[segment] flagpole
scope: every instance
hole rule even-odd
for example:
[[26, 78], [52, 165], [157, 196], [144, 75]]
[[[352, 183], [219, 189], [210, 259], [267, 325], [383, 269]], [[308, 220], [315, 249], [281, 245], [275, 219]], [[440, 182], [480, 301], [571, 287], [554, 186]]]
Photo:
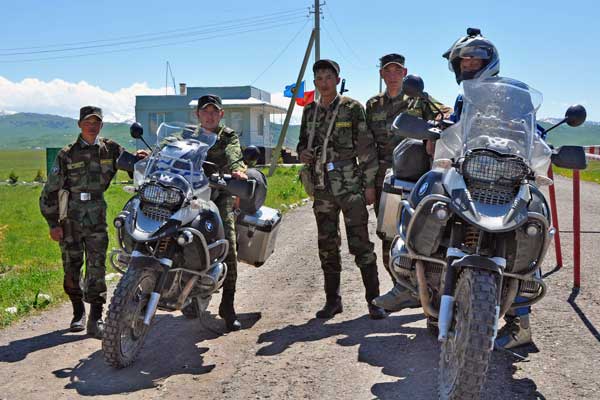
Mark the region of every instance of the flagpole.
[[274, 174], [285, 138], [295, 104], [296, 103], [297, 91], [301, 84], [315, 39], [315, 30], [313, 29], [311, 34], [300, 71], [295, 85], [292, 91], [292, 95], [283, 126], [276, 146], [271, 153], [271, 159], [269, 173], [269, 177]]

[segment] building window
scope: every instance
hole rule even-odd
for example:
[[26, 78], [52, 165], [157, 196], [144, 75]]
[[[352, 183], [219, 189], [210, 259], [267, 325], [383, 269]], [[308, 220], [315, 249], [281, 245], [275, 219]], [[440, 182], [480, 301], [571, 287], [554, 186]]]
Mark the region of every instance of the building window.
[[257, 117], [257, 132], [258, 136], [264, 136], [264, 125], [265, 123], [263, 114], [258, 114]]
[[150, 133], [155, 134], [157, 133], [158, 127], [159, 127], [161, 123], [166, 122], [167, 113], [163, 112], [157, 112], [153, 113], [149, 113], [149, 125]]

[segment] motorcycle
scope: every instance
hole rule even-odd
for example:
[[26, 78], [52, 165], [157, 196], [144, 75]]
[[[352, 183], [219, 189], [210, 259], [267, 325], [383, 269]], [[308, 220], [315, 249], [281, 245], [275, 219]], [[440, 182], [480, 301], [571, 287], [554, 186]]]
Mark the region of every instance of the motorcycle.
[[[177, 123], [162, 123], [157, 132], [157, 142], [150, 156], [140, 161], [124, 157], [118, 160], [120, 167], [133, 173], [134, 186], [125, 189], [134, 194], [114, 220], [120, 248], [112, 253], [110, 259], [113, 266], [123, 274], [112, 297], [105, 322], [105, 331], [102, 344], [105, 360], [115, 368], [123, 368], [133, 363], [143, 344], [157, 310], [172, 311], [180, 310], [194, 316], [201, 316], [208, 307], [212, 295], [221, 287], [227, 272], [227, 266], [223, 261], [231, 244], [224, 238], [224, 230], [217, 206], [211, 199], [222, 190], [243, 199], [253, 199], [256, 181], [252, 180], [238, 180], [220, 172], [207, 176], [205, 169], [210, 163], [206, 161], [208, 150], [216, 143], [217, 135], [200, 133], [196, 136], [192, 127]], [[135, 122], [130, 129], [132, 137], [143, 140], [143, 128]]]
[[[541, 300], [547, 292], [541, 270], [543, 259], [555, 232], [546, 200], [539, 187], [553, 183], [546, 175], [551, 162], [556, 166], [572, 169], [584, 169], [586, 165], [584, 149], [579, 146], [563, 146], [555, 150], [549, 147], [537, 132], [536, 113], [541, 104], [541, 93], [521, 82], [507, 78], [495, 77], [482, 80], [464, 81], [464, 104], [460, 122], [424, 121], [408, 114], [400, 114], [391, 126], [394, 133], [407, 138], [437, 141], [432, 168], [418, 180], [408, 195], [396, 200], [398, 207], [397, 231], [390, 254], [390, 268], [398, 282], [419, 298], [425, 314], [429, 331], [436, 334], [441, 344], [439, 367], [439, 398], [444, 399], [475, 399], [480, 397], [498, 329], [498, 321], [511, 309], [530, 306]], [[581, 105], [569, 107], [563, 121], [550, 128], [546, 132], [565, 122], [573, 128], [585, 122], [586, 112]], [[429, 100], [420, 77], [408, 76], [403, 89], [411, 96]], [[516, 297], [527, 299], [516, 304]]]

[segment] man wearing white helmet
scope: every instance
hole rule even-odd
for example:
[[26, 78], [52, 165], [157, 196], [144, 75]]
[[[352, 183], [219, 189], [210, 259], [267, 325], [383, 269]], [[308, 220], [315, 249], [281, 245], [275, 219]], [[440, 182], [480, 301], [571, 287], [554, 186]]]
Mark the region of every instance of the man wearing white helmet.
[[[449, 69], [455, 74], [458, 85], [464, 80], [483, 79], [498, 75], [500, 63], [498, 52], [492, 42], [482, 36], [480, 30], [475, 28], [467, 28], [467, 35], [457, 40], [443, 56], [448, 59]], [[529, 316], [531, 311], [531, 307], [522, 307], [508, 311], [505, 316], [505, 326], [497, 333], [496, 346], [508, 349], [525, 345], [532, 343], [532, 339]], [[460, 94], [456, 100], [453, 114], [449, 118], [455, 122], [459, 122], [463, 106], [463, 98]], [[518, 296], [515, 300], [516, 304], [527, 300]]]

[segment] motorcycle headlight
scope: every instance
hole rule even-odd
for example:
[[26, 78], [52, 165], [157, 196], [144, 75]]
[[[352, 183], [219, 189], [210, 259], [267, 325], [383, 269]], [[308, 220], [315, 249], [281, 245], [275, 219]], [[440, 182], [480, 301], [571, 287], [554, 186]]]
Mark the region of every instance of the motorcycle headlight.
[[462, 164], [462, 173], [467, 183], [485, 183], [494, 185], [511, 186], [516, 186], [525, 178], [530, 174], [530, 170], [526, 164], [518, 157], [508, 157], [489, 151], [476, 151], [466, 156]]
[[173, 208], [180, 205], [183, 200], [183, 195], [179, 189], [169, 187], [165, 187], [156, 183], [147, 183], [140, 191], [140, 196], [142, 201], [165, 206], [169, 208]]

